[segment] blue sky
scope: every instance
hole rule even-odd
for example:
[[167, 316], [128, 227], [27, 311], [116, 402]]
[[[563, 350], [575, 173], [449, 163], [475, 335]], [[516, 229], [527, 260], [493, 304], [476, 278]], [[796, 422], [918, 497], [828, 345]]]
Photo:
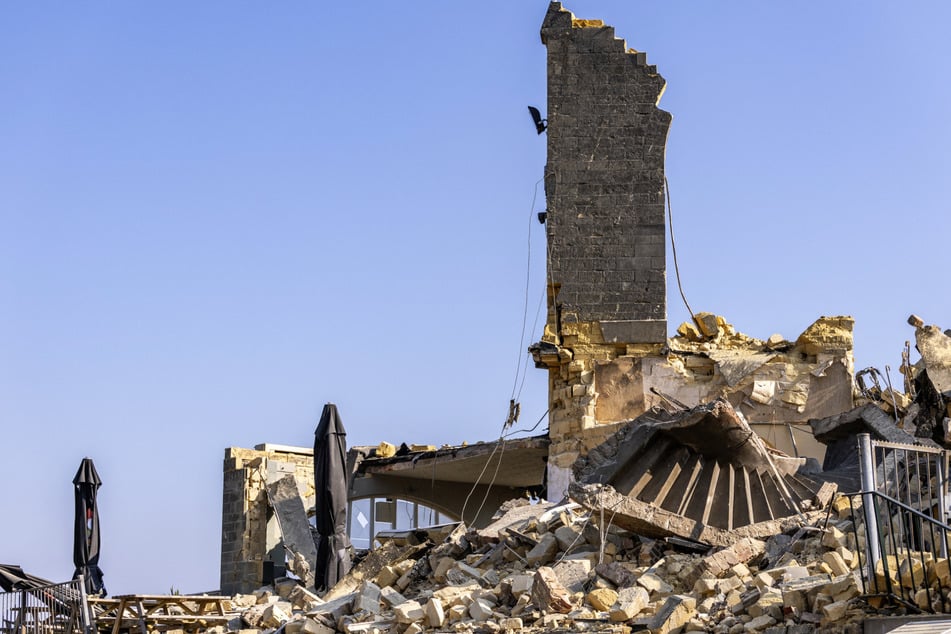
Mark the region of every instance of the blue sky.
[[[72, 478], [83, 456], [93, 456], [102, 478], [103, 569], [110, 592], [206, 591], [217, 587], [223, 448], [268, 442], [309, 445], [324, 401], [337, 402], [352, 444], [471, 442], [495, 437], [506, 414], [522, 352], [541, 332], [532, 326], [543, 289], [544, 235], [533, 214], [544, 208], [542, 191], [531, 205], [545, 163], [545, 138], [535, 136], [525, 105], [545, 106], [545, 50], [537, 37], [547, 2], [418, 3], [170, 2], [6, 3], [0, 8], [0, 410], [6, 521], [0, 524], [0, 559], [57, 580], [71, 576]], [[945, 61], [949, 8], [944, 4], [575, 2], [566, 4], [578, 17], [603, 19], [656, 66], [669, 84], [660, 106], [674, 114], [666, 158], [681, 271], [691, 307], [723, 314], [743, 332], [763, 339], [776, 331], [792, 339], [820, 315], [854, 315], [856, 367], [892, 365], [895, 380], [910, 313], [951, 328], [946, 286], [951, 164], [951, 86]], [[523, 425], [532, 425], [546, 409], [546, 374], [529, 366], [520, 395]], [[688, 316], [676, 292], [671, 261], [668, 282], [670, 332]], [[528, 334], [521, 338], [528, 262]]]

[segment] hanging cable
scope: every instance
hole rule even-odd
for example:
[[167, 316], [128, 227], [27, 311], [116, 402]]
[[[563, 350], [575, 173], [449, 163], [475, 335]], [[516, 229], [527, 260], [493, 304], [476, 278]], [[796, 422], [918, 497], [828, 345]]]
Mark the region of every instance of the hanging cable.
[[683, 288], [680, 274], [672, 220], [672, 215], [668, 180], [665, 175], [664, 182], [668, 215], [668, 225], [670, 233], [673, 258], [674, 259], [675, 271], [679, 292], [686, 308], [691, 316], [691, 318], [696, 324], [697, 320], [694, 313], [687, 302]]
[[514, 430], [504, 435], [504, 438], [507, 438], [513, 435], [520, 433], [532, 432], [537, 428], [549, 413], [550, 410], [546, 410], [545, 412], [534, 425], [530, 428], [525, 428], [517, 430]]
[[531, 240], [532, 216], [537, 198], [538, 185], [544, 180], [544, 178], [537, 180], [534, 186], [531, 206], [528, 220], [527, 243], [527, 254], [523, 314], [516, 370], [511, 397], [514, 401], [518, 388], [520, 375], [523, 370], [522, 365], [522, 361], [524, 354], [524, 342], [527, 323], [530, 290], [531, 268]]

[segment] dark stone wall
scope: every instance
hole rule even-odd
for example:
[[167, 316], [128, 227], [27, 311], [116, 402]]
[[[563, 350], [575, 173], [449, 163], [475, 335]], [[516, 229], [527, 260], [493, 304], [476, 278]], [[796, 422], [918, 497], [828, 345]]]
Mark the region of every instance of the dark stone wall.
[[605, 340], [635, 343], [654, 343], [666, 341], [664, 154], [671, 115], [656, 107], [666, 82], [646, 60], [646, 54], [626, 50], [625, 41], [615, 38], [614, 29], [594, 21], [573, 20], [572, 14], [552, 2], [540, 32], [548, 53], [548, 161], [545, 181], [550, 277], [558, 295], [554, 300], [562, 320], [617, 322], [605, 331]]

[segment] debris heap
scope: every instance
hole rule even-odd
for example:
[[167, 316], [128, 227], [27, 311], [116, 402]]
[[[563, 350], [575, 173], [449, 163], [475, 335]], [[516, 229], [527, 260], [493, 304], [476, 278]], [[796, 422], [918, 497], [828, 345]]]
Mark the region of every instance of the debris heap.
[[[517, 500], [503, 505], [488, 528], [469, 530], [462, 524], [392, 534], [331, 590], [320, 598], [290, 578], [232, 600], [238, 611], [228, 626], [217, 626], [207, 631], [280, 630], [288, 634], [466, 632], [614, 632], [649, 631], [655, 634], [679, 632], [763, 633], [861, 632], [861, 621], [878, 610], [861, 599], [862, 583], [857, 571], [859, 561], [848, 499], [840, 496], [831, 503], [829, 515], [813, 525], [790, 522], [769, 539], [741, 538], [726, 547], [710, 547], [674, 537], [654, 539], [617, 527], [609, 510], [592, 513], [573, 503], [558, 505]], [[932, 565], [933, 592], [948, 592], [951, 581], [946, 560]], [[894, 577], [900, 581], [902, 563], [895, 560]]]

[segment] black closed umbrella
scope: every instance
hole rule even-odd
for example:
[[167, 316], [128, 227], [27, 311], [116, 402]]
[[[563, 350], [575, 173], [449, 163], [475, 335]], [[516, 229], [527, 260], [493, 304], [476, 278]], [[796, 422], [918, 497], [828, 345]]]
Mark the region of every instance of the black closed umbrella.
[[101, 481], [91, 458], [84, 458], [73, 480], [75, 499], [74, 547], [73, 557], [76, 568], [73, 578], [84, 575], [86, 591], [90, 595], [105, 596], [106, 592], [103, 582], [103, 574], [98, 565], [100, 553], [100, 529], [98, 509], [96, 498]]
[[328, 590], [351, 569], [349, 550], [350, 543], [346, 533], [346, 520], [348, 500], [348, 481], [346, 454], [346, 432], [335, 405], [329, 402], [324, 407], [315, 434], [314, 456], [316, 507], [317, 549], [318, 553], [315, 575], [315, 585], [318, 590]]

